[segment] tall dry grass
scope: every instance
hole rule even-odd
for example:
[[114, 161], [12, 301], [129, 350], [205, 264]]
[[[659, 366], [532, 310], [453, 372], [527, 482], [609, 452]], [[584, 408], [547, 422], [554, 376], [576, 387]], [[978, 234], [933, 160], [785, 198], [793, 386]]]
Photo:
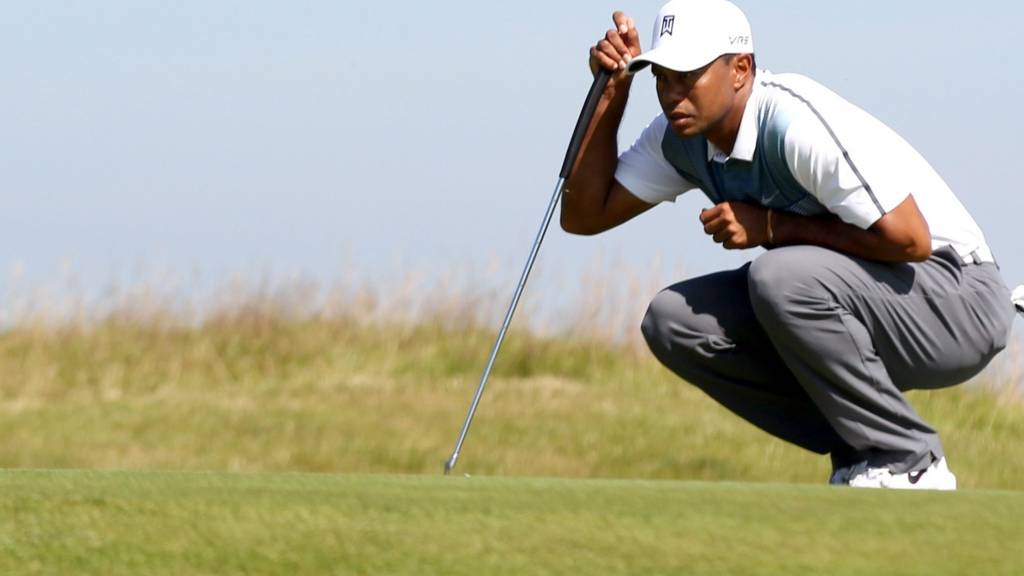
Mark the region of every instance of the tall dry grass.
[[[436, 275], [412, 274], [375, 285], [352, 275], [331, 284], [262, 274], [234, 276], [202, 293], [184, 291], [183, 283], [165, 278], [118, 287], [87, 297], [53, 290], [8, 290], [0, 348], [0, 466], [427, 473], [437, 473], [454, 440], [515, 282], [483, 269]], [[580, 278], [562, 279], [542, 269], [533, 282], [502, 354], [460, 464], [467, 473], [768, 480], [819, 482], [827, 473], [827, 462], [777, 441], [749, 427], [661, 368], [639, 344], [637, 327], [648, 299], [682, 273], [654, 264], [640, 271], [605, 260], [598, 261]], [[966, 486], [1018, 488], [1024, 483], [1024, 408], [1019, 401], [1019, 352], [1003, 355], [1004, 373], [989, 372], [969, 388], [913, 396], [918, 409], [942, 431], [952, 460]]]

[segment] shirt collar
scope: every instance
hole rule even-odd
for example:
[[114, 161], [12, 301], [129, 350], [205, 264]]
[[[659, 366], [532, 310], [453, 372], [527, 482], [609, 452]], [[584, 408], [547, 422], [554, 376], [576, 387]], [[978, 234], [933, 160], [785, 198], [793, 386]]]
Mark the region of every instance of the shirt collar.
[[746, 104], [731, 156], [726, 154], [712, 143], [708, 141], [707, 157], [709, 162], [713, 160], [723, 162], [728, 159], [736, 159], [751, 162], [755, 154], [759, 131], [757, 114], [759, 106], [760, 94], [760, 84], [759, 79], [755, 77], [753, 88]]

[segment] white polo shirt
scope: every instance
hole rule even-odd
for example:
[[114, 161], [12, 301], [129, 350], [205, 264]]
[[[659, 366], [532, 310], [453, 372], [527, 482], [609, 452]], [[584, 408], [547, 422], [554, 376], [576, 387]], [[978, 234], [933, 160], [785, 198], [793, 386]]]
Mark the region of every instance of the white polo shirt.
[[636, 197], [651, 204], [669, 201], [690, 190], [702, 189], [713, 202], [744, 201], [784, 211], [811, 216], [831, 212], [847, 223], [865, 230], [912, 195], [929, 226], [934, 250], [951, 244], [965, 261], [995, 261], [980, 228], [948, 186], [922, 156], [888, 126], [806, 76], [758, 71], [751, 97], [746, 106], [732, 154], [727, 156], [702, 136], [682, 139], [672, 131], [664, 114], [655, 118], [629, 150], [620, 155], [615, 178]]

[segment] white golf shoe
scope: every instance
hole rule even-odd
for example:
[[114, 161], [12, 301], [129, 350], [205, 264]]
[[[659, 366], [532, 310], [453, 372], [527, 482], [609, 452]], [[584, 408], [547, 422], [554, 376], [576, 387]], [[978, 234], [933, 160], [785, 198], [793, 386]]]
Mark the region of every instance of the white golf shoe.
[[925, 469], [901, 474], [893, 474], [889, 468], [871, 468], [861, 465], [859, 469], [855, 469], [850, 473], [848, 485], [852, 487], [863, 488], [880, 488], [914, 490], [956, 490], [957, 483], [955, 475], [949, 470], [946, 459], [943, 458], [934, 462]]
[[1024, 285], [1020, 285], [1014, 290], [1012, 294], [1012, 299], [1017, 311], [1024, 315]]

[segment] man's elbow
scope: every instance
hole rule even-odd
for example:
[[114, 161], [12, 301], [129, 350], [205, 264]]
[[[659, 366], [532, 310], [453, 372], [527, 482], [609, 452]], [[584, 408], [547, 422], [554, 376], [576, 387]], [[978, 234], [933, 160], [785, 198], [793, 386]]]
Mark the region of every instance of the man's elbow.
[[560, 220], [562, 230], [567, 233], [580, 236], [593, 236], [603, 231], [597, 227], [591, 226], [585, 222], [568, 218], [566, 218], [564, 212]]
[[932, 236], [927, 222], [921, 215], [911, 197], [894, 210], [879, 220], [872, 226], [871, 230], [878, 234], [884, 247], [883, 251], [888, 254], [887, 259], [905, 262], [922, 262], [930, 258], [932, 251]]
[[904, 201], [891, 212], [882, 218], [877, 224], [883, 235], [891, 239], [898, 247], [905, 261], [912, 262], [922, 262], [930, 258], [932, 251], [932, 236], [928, 223], [919, 209], [912, 195], [909, 195]]
[[912, 246], [908, 247], [907, 253], [910, 262], [924, 262], [930, 258], [932, 254], [932, 248], [930, 238], [926, 242], [914, 242]]
[[900, 249], [905, 260], [909, 262], [923, 262], [929, 259], [932, 254], [932, 244], [930, 234], [916, 234], [905, 239], [901, 244]]

